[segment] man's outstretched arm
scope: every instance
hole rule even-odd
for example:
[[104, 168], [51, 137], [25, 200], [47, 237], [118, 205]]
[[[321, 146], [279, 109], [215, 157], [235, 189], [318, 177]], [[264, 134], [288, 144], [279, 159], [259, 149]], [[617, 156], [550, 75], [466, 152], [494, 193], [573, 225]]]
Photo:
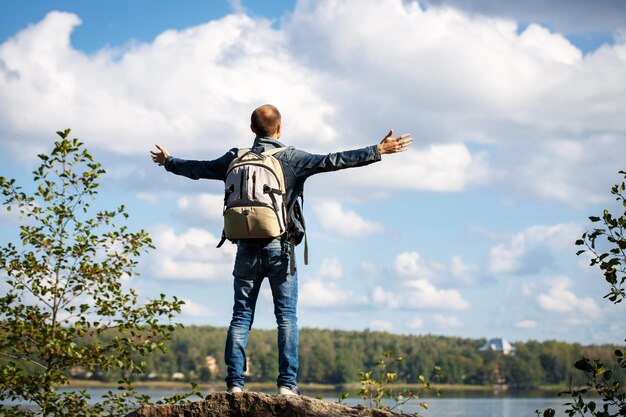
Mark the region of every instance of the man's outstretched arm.
[[412, 143], [413, 139], [409, 134], [403, 134], [397, 137], [393, 137], [393, 129], [391, 129], [387, 135], [378, 145], [378, 150], [379, 154], [389, 154], [401, 152], [406, 151]]
[[288, 160], [292, 168], [295, 175], [300, 178], [307, 178], [316, 174], [335, 171], [348, 168], [361, 167], [375, 162], [381, 160], [381, 155], [396, 153], [405, 151], [412, 143], [413, 139], [409, 134], [405, 134], [395, 137], [393, 135], [393, 130], [390, 130], [380, 143], [363, 148], [322, 155], [312, 154], [298, 150], [285, 151], [288, 155]]
[[153, 162], [160, 166], [164, 166], [167, 171], [193, 179], [198, 179], [202, 178], [207, 179], [223, 180], [226, 174], [227, 169], [230, 163], [236, 154], [236, 149], [233, 149], [218, 159], [209, 161], [187, 160], [171, 157], [169, 152], [159, 144], [156, 144], [158, 151], [150, 151]]

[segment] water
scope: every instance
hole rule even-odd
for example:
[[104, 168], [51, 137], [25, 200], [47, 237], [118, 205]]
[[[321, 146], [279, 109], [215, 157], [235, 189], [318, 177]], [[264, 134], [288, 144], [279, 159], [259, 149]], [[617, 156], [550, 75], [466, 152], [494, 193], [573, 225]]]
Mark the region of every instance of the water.
[[[537, 398], [500, 398], [437, 398], [425, 400], [430, 408], [426, 410], [414, 403], [405, 405], [397, 411], [402, 411], [406, 413], [412, 413], [416, 412], [425, 417], [531, 417], [536, 416], [535, 410], [539, 409], [542, 413], [546, 408], [554, 408], [557, 412], [557, 416], [565, 416], [564, 412], [563, 399]], [[349, 402], [344, 402], [349, 406], [354, 405]], [[392, 402], [384, 405], [393, 405]], [[356, 400], [353, 404], [359, 403]]]
[[[429, 409], [425, 410], [415, 402], [408, 403], [394, 411], [402, 411], [406, 413], [412, 413], [417, 412], [425, 417], [534, 417], [537, 409], [542, 412], [547, 408], [554, 408], [557, 412], [557, 416], [565, 416], [563, 404], [568, 399], [555, 397], [513, 397], [505, 396], [483, 397], [471, 397], [447, 398], [427, 398], [423, 400], [428, 404]], [[150, 395], [153, 400], [182, 393], [182, 391], [167, 389], [137, 389], [138, 393]], [[100, 401], [109, 390], [100, 388], [91, 388], [86, 390], [95, 402]], [[343, 403], [348, 406], [354, 406], [364, 401], [358, 398], [347, 398]], [[330, 402], [338, 402], [338, 396], [323, 398]], [[383, 405], [393, 406], [394, 402], [390, 400]]]

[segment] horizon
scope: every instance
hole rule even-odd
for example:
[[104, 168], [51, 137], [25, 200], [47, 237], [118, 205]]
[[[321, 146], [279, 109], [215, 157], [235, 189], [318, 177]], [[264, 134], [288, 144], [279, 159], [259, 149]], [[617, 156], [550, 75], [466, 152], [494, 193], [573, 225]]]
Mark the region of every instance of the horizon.
[[[392, 334], [475, 338], [621, 345], [626, 337], [625, 303], [614, 305], [602, 297], [610, 290], [600, 270], [589, 266], [588, 256], [576, 256], [575, 240], [592, 227], [587, 217], [618, 209], [609, 192], [612, 185], [621, 181], [626, 151], [626, 19], [626, 8], [609, 0], [594, 3], [560, 0], [542, 6], [531, 1], [505, 2], [446, 0], [368, 0], [363, 2], [288, 0], [266, 3], [250, 0], [189, 1], [182, 6], [172, 0], [94, 3], [67, 0], [0, 4], [0, 176], [14, 178], [26, 190], [31, 189], [37, 154], [49, 152], [57, 130], [70, 128], [106, 171], [94, 208], [110, 208], [125, 204], [130, 215], [129, 229], [147, 229], [158, 248], [139, 259], [140, 278], [127, 281], [145, 300], [164, 292], [187, 302], [177, 322], [227, 328], [232, 308], [233, 245], [215, 249], [221, 233], [222, 183], [176, 177], [153, 164], [148, 153], [159, 142], [176, 158], [215, 159], [231, 148], [249, 146], [253, 138], [248, 126], [251, 111], [261, 103], [274, 103], [283, 115], [282, 141], [303, 150], [322, 154], [377, 144], [392, 127], [396, 134], [409, 133], [415, 138], [411, 150], [366, 167], [315, 176], [307, 181], [304, 206], [309, 246], [309, 266], [302, 265], [302, 245], [295, 250], [299, 266], [299, 327], [349, 331], [387, 331]], [[269, 285], [263, 283], [253, 329], [275, 329]], [[0, 244], [18, 241], [18, 217], [0, 208]]]

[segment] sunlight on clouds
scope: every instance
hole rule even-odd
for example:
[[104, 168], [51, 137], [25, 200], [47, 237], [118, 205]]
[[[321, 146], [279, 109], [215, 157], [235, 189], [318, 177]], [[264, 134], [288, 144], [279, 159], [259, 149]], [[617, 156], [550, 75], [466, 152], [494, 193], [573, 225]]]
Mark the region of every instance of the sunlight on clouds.
[[[309, 151], [323, 154], [377, 143], [390, 127], [415, 137], [412, 149], [367, 167], [318, 177], [311, 209], [323, 232], [354, 241], [377, 234], [386, 236], [381, 256], [368, 246], [342, 254], [339, 240], [322, 249], [316, 273], [301, 272], [301, 306], [319, 312], [320, 325], [335, 325], [336, 311], [357, 317], [364, 309], [395, 314], [376, 324], [383, 329], [392, 323], [430, 333], [435, 328], [463, 325], [450, 311], [476, 306], [492, 309], [513, 305], [517, 312], [502, 318], [502, 325], [523, 335], [561, 329], [566, 337], [583, 340], [605, 330], [589, 329], [590, 318], [614, 316], [620, 324], [624, 306], [614, 314], [587, 296], [597, 289], [588, 283], [578, 290], [567, 277], [543, 285], [544, 273], [577, 276], [590, 274], [588, 265], [572, 272], [572, 263], [588, 263], [587, 255], [574, 259], [574, 241], [583, 231], [575, 224], [532, 225], [542, 222], [572, 221], [591, 205], [603, 204], [626, 151], [626, 36], [617, 33], [611, 43], [584, 54], [555, 29], [554, 21], [490, 17], [449, 7], [423, 7], [424, 2], [397, 0], [299, 0], [294, 11], [273, 22], [246, 12], [245, 1], [229, 0], [233, 13], [202, 24], [156, 34], [154, 40], [86, 53], [71, 45], [80, 17], [70, 13], [53, 12], [0, 43], [0, 147], [8, 167], [30, 165], [36, 152], [48, 150], [53, 130], [70, 126], [110, 171], [107, 192], [124, 194], [138, 211], [155, 210], [137, 223], [160, 217], [171, 224], [155, 227], [152, 234], [158, 248], [148, 255], [144, 274], [155, 288], [178, 280], [197, 281], [198, 297], [207, 295], [206, 280], [232, 280], [233, 244], [215, 250], [222, 221], [220, 185], [163, 179], [146, 157], [156, 141], [181, 158], [214, 159], [232, 147], [249, 146], [253, 137], [248, 125], [251, 111], [264, 102], [276, 103], [283, 115], [283, 142]], [[498, 208], [477, 213], [444, 225], [441, 236], [461, 236], [459, 242], [437, 242], [428, 252], [432, 260], [412, 250], [430, 238], [408, 221], [403, 236], [418, 236], [413, 246], [378, 222], [394, 214], [388, 196], [403, 202], [432, 204], [440, 198], [460, 204], [485, 197]], [[477, 288], [488, 275], [530, 274], [500, 298], [487, 287]], [[472, 247], [462, 247], [468, 220], [482, 225], [495, 223], [490, 231], [473, 230]], [[435, 322], [407, 314], [422, 310], [441, 312]], [[380, 198], [382, 210], [366, 216], [358, 205], [368, 198], [370, 212]], [[193, 301], [186, 313], [189, 317], [212, 313]], [[162, 185], [177, 187], [165, 204]], [[15, 219], [0, 213], [0, 223], [8, 228]], [[532, 312], [519, 305], [530, 300], [537, 304]], [[469, 325], [473, 308], [460, 317]], [[271, 299], [271, 291], [265, 285], [261, 295]], [[619, 332], [598, 338], [612, 341]], [[509, 221], [495, 217], [521, 214]], [[219, 293], [218, 299], [231, 299], [232, 294]], [[459, 287], [475, 287], [466, 295]], [[433, 193], [456, 193], [444, 198]]]
[[[178, 155], [193, 158], [200, 154], [210, 156], [251, 140], [248, 122], [251, 110], [263, 102], [273, 102], [282, 110], [286, 142], [316, 152], [352, 148], [375, 142], [375, 134], [391, 126], [408, 130], [417, 138], [414, 148], [388, 165], [385, 161], [363, 171], [342, 176], [346, 190], [367, 188], [371, 193], [403, 190], [458, 191], [474, 185], [584, 206], [602, 199], [592, 185], [615, 172], [625, 149], [626, 126], [618, 115], [626, 113], [626, 46], [623, 37], [585, 56], [562, 35], [530, 21], [523, 31], [515, 21], [466, 13], [450, 7], [421, 9], [419, 2], [395, 0], [364, 0], [360, 2], [299, 1], [293, 13], [286, 16], [275, 29], [271, 21], [246, 15], [239, 1], [231, 2], [234, 14], [186, 29], [164, 31], [150, 43], [132, 44], [114, 50], [105, 48], [91, 55], [75, 49], [69, 40], [81, 18], [71, 13], [53, 12], [0, 45], [0, 137], [13, 155], [27, 157], [40, 150], [51, 126], [70, 126], [90, 141], [89, 146], [136, 158], [158, 140]], [[474, 151], [471, 143], [486, 143], [493, 147], [487, 152]], [[569, 152], [578, 146], [586, 152]], [[120, 175], [133, 176], [133, 169]]]
[[430, 281], [423, 279], [403, 282], [405, 287], [410, 288], [407, 301], [407, 304], [413, 308], [424, 309], [444, 309], [463, 310], [470, 307], [469, 303], [463, 299], [462, 295], [456, 289], [437, 289]]
[[160, 278], [194, 280], [223, 280], [232, 279], [232, 267], [236, 248], [232, 245], [225, 245], [221, 248], [216, 248], [219, 238], [204, 230], [192, 228], [178, 235], [172, 228], [160, 226], [153, 234], [154, 243], [157, 249], [149, 255], [151, 263], [151, 270], [154, 275]]
[[519, 36], [520, 46], [525, 49], [533, 51], [545, 60], [552, 60], [567, 65], [572, 65], [580, 62], [583, 57], [581, 51], [573, 45], [562, 35], [550, 32], [549, 30], [535, 23], [529, 25]]
[[513, 236], [506, 243], [501, 243], [491, 248], [488, 261], [488, 268], [492, 274], [530, 274], [552, 266], [554, 262], [553, 256], [555, 252], [569, 251], [574, 252], [574, 242], [582, 233], [582, 229], [579, 225], [571, 224], [559, 224], [551, 226], [532, 226]]
[[394, 270], [402, 276], [416, 278], [423, 278], [443, 283], [472, 285], [477, 283], [479, 279], [479, 270], [478, 266], [464, 263], [461, 257], [457, 255], [452, 256], [449, 266], [439, 262], [430, 260], [424, 260], [418, 252], [404, 252], [397, 255], [394, 262]]
[[362, 237], [369, 234], [381, 233], [385, 230], [381, 224], [366, 220], [359, 215], [355, 211], [345, 209], [339, 202], [331, 201], [316, 201], [313, 210], [323, 230], [333, 236], [338, 235], [345, 238], [349, 238]]
[[375, 287], [372, 292], [372, 301], [379, 306], [394, 309], [431, 310], [464, 310], [470, 307], [468, 303], [456, 289], [439, 289], [426, 279], [404, 281], [402, 284], [403, 288], [396, 291], [388, 291], [380, 286]]
[[348, 288], [341, 287], [337, 282], [343, 277], [343, 267], [339, 258], [324, 258], [316, 274], [311, 278], [304, 278], [300, 281], [299, 302], [302, 306], [316, 308], [324, 308], [343, 309], [360, 305], [364, 305], [368, 303], [368, 297], [357, 295]]
[[475, 284], [478, 280], [479, 269], [477, 265], [473, 265], [464, 263], [461, 257], [455, 254], [451, 259], [450, 270], [451, 276], [456, 283]]
[[424, 272], [424, 268], [420, 266], [420, 261], [421, 255], [417, 252], [404, 252], [396, 256], [394, 267], [397, 272], [403, 275], [412, 275], [414, 276]]
[[[592, 185], [620, 168], [619, 157], [626, 149], [623, 139], [611, 147], [604, 146], [597, 138], [598, 132], [625, 138], [626, 126], [618, 115], [626, 112], [626, 83], [617, 81], [626, 79], [626, 46], [622, 39], [585, 56], [562, 35], [532, 22], [523, 30], [512, 20], [465, 13], [453, 8], [429, 7], [423, 11], [418, 3], [392, 0], [345, 3], [326, 0], [300, 2], [286, 28], [293, 46], [309, 65], [337, 74], [350, 73], [350, 79], [330, 83], [337, 108], [335, 119], [341, 121], [341, 126], [360, 126], [355, 133], [348, 129], [344, 136], [369, 136], [381, 122], [410, 126], [416, 139], [415, 150], [443, 142], [474, 141], [493, 145], [493, 150], [474, 161], [469, 168], [459, 149], [448, 149], [457, 161], [454, 171], [439, 161], [421, 172], [420, 160], [394, 168], [400, 180], [386, 185], [391, 187], [445, 191], [463, 189], [470, 184], [558, 201], [574, 206], [584, 206], [598, 201], [599, 195]], [[551, 144], [561, 139], [581, 143], [587, 151], [582, 157], [576, 157]], [[369, 106], [375, 108], [376, 119], [362, 117], [371, 113], [367, 107], [356, 105], [354, 97], [363, 91], [376, 98]], [[385, 176], [362, 177], [352, 174], [355, 179], [370, 183]], [[398, 57], [403, 57], [398, 65], [387, 65]], [[412, 40], [398, 43], [399, 38]], [[382, 84], [371, 80], [387, 80]]]
[[565, 320], [571, 324], [582, 324], [589, 323], [600, 315], [600, 310], [595, 301], [590, 297], [580, 298], [571, 290], [572, 282], [570, 278], [566, 277], [558, 277], [551, 280], [548, 286], [547, 292], [540, 293], [536, 298], [538, 306], [544, 311], [562, 315], [566, 315]]
[[222, 226], [223, 224], [223, 216], [224, 196], [215, 194], [201, 193], [194, 195], [185, 195], [177, 199], [177, 206], [182, 216], [189, 222], [195, 224], [204, 224], [208, 222], [212, 224]]
[[7, 69], [19, 75], [10, 79], [0, 74], [1, 132], [19, 134], [25, 145], [36, 146], [32, 139], [50, 130], [50, 126], [71, 126], [94, 145], [122, 154], [143, 154], [155, 141], [172, 144], [172, 138], [176, 139], [176, 152], [201, 151], [221, 152], [229, 147], [224, 141], [244, 142], [250, 141], [249, 116], [252, 109], [262, 102], [273, 101], [289, 115], [289, 130], [298, 141], [313, 137], [318, 141], [330, 140], [334, 135], [333, 129], [323, 121], [331, 108], [315, 92], [317, 76], [293, 60], [285, 49], [283, 35], [271, 28], [271, 22], [238, 14], [180, 31], [171, 30], [161, 33], [152, 44], [131, 45], [125, 50], [114, 51], [104, 49], [91, 56], [72, 48], [70, 34], [81, 21], [71, 13], [51, 12], [40, 22], [24, 30], [0, 46], [0, 60]]
[[348, 308], [352, 306], [365, 304], [368, 301], [366, 297], [356, 295], [351, 291], [340, 287], [335, 281], [313, 280], [300, 283], [301, 289], [299, 292], [299, 302], [303, 307], [324, 308], [332, 307], [335, 308]]
[[[530, 196], [548, 200], [554, 200], [578, 209], [607, 201], [607, 192], [617, 171], [622, 168], [621, 152], [617, 151], [624, 143], [624, 135], [608, 134], [594, 134], [587, 137], [547, 138], [541, 134], [541, 140], [533, 145], [532, 155], [528, 154], [528, 144], [511, 144], [501, 148], [499, 160], [490, 160], [493, 185], [500, 188], [507, 187], [522, 196]], [[511, 177], [510, 172], [513, 165], [515, 166], [515, 175]]]
[[331, 279], [335, 280], [340, 279], [343, 275], [343, 268], [339, 259], [337, 258], [323, 258], [320, 268], [319, 275], [321, 279]]
[[202, 318], [214, 316], [215, 312], [209, 308], [204, 305], [194, 302], [188, 299], [184, 299], [185, 304], [182, 307], [182, 314], [191, 317], [198, 318]]
[[[479, 177], [478, 168], [473, 172], [472, 155], [464, 144], [452, 144], [430, 145], [424, 148], [418, 143], [414, 143], [413, 148], [404, 154], [383, 156], [383, 161], [356, 172], [347, 173], [345, 177], [347, 181], [363, 187], [368, 184], [386, 191], [404, 189], [447, 192], [463, 190], [471, 180]], [[393, 181], [388, 180], [393, 177]]]

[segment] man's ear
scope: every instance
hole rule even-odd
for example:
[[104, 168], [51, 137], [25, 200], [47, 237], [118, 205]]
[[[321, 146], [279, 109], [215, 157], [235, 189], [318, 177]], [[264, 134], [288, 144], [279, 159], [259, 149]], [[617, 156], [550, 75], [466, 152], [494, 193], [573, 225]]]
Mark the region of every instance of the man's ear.
[[279, 137], [280, 136], [282, 125], [283, 124], [279, 123], [276, 129], [276, 133]]

